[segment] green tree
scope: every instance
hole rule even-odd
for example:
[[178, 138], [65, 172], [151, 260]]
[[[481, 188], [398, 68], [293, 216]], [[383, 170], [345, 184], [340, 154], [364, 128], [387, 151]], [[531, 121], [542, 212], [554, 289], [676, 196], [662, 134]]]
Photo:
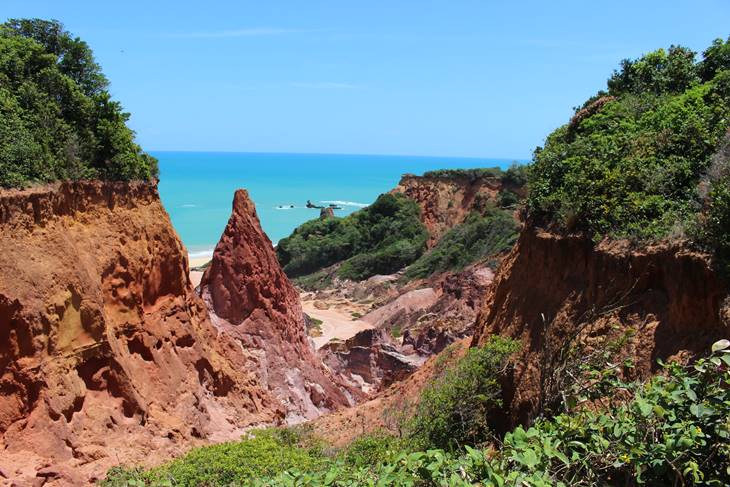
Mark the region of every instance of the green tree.
[[[716, 41], [699, 63], [694, 63], [694, 53], [687, 49], [674, 46], [667, 51], [659, 50], [632, 61], [625, 61], [608, 82], [609, 96], [594, 97], [578, 112], [571, 122], [549, 134], [544, 147], [536, 149], [530, 173], [528, 208], [533, 221], [553, 228], [583, 231], [598, 239], [605, 235], [643, 240], [662, 239], [673, 233], [686, 234], [699, 243], [701, 239], [689, 233], [703, 206], [698, 193], [699, 184], [730, 124], [730, 70], [725, 69], [725, 42]], [[699, 73], [710, 76], [706, 81]]]
[[280, 241], [277, 246], [277, 256], [285, 272], [291, 277], [297, 277], [312, 273], [334, 264], [341, 263], [338, 273], [341, 277], [360, 281], [375, 274], [388, 274], [397, 271], [416, 260], [424, 251], [428, 233], [419, 218], [420, 210], [417, 204], [402, 194], [384, 194], [379, 196], [373, 204], [346, 217], [309, 221], [299, 227], [288, 237]]
[[107, 91], [108, 82], [85, 42], [67, 32], [59, 22], [36, 19], [13, 19], [0, 26], [0, 150], [0, 186], [15, 187], [58, 180], [90, 178], [121, 180], [157, 178], [158, 173], [156, 160], [141, 150], [134, 140], [134, 134], [126, 125], [129, 116]]

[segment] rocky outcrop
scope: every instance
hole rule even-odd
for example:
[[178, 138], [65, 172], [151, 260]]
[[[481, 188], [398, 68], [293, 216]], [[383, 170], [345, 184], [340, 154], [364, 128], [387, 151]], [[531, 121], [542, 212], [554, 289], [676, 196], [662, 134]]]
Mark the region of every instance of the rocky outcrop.
[[334, 209], [330, 207], [320, 208], [320, 215], [319, 217], [321, 221], [323, 219], [334, 218]]
[[371, 323], [374, 327], [400, 331], [419, 354], [437, 353], [456, 338], [461, 338], [472, 334], [474, 322], [483, 298], [494, 277], [493, 270], [484, 264], [478, 263], [458, 272], [446, 272], [427, 279], [410, 283], [396, 292], [395, 296], [386, 296], [388, 300], [363, 316], [361, 320]]
[[372, 324], [377, 327], [382, 327], [391, 328], [399, 325], [403, 323], [415, 322], [417, 318], [426, 313], [429, 308], [437, 302], [439, 296], [433, 288], [429, 287], [425, 287], [404, 292], [392, 301], [378, 308], [363, 316], [362, 320]]
[[407, 330], [403, 333], [402, 348], [406, 354], [416, 353], [423, 356], [435, 355], [444, 350], [447, 346], [456, 341], [459, 337], [447, 329], [439, 328], [430, 326], [416, 330]]
[[425, 358], [414, 354], [405, 354], [399, 345], [395, 343], [389, 333], [385, 330], [367, 329], [344, 341], [333, 340], [328, 343], [317, 351], [329, 369], [338, 375], [353, 388], [358, 389], [367, 394], [375, 392], [407, 377], [425, 362]]
[[[67, 182], [24, 191], [12, 190], [0, 192], [0, 429], [0, 471], [19, 485], [78, 485], [93, 479], [115, 464], [156, 463], [203, 442], [234, 438], [253, 425], [283, 421], [289, 409], [257, 377], [264, 359], [259, 349], [242, 349], [237, 339], [211, 325], [204, 303], [194, 294], [189, 278], [186, 252], [174, 231], [153, 183]], [[269, 318], [290, 316], [286, 306], [298, 310], [295, 298], [267, 283], [256, 297], [257, 288], [248, 283], [243, 285], [257, 300], [218, 306], [222, 314], [235, 320], [262, 315], [262, 328], [268, 329]], [[276, 269], [261, 268], [250, 270], [263, 281]], [[256, 340], [288, 332], [278, 328], [256, 335]], [[302, 344], [294, 329], [285, 337]], [[221, 294], [230, 288], [219, 284]]]
[[473, 179], [467, 177], [449, 176], [418, 176], [406, 174], [401, 179], [398, 185], [392, 192], [404, 194], [418, 203], [421, 209], [421, 220], [429, 231], [428, 248], [433, 247], [447, 230], [463, 222], [474, 210], [481, 213], [489, 206], [497, 203], [499, 194], [502, 189], [507, 189], [523, 196], [526, 189], [514, 187], [506, 188], [500, 177], [484, 177]]
[[351, 397], [337, 384], [336, 380], [316, 356], [307, 336], [305, 323], [298, 294], [280, 267], [271, 242], [262, 230], [254, 206], [244, 189], [235, 192], [231, 217], [214, 252], [211, 264], [205, 271], [199, 288], [202, 297], [209, 305], [212, 320], [220, 333], [231, 338], [257, 359], [250, 371], [260, 378], [262, 386], [276, 397], [285, 410], [287, 423], [297, 423], [352, 403]]
[[706, 353], [713, 341], [730, 336], [730, 313], [727, 288], [713, 271], [707, 256], [670, 244], [650, 246], [639, 250], [631, 248], [627, 242], [607, 241], [597, 244], [582, 236], [559, 236], [530, 227], [522, 233], [517, 245], [503, 263], [477, 320], [473, 345], [481, 345], [494, 333], [520, 339], [523, 348], [514, 361], [514, 368], [505, 385], [505, 427], [532, 421], [556, 396], [557, 374], [571, 356], [584, 356], [606, 345], [610, 339], [622, 336], [627, 340], [620, 350], [617, 364], [625, 358], [633, 360], [635, 367], [626, 372], [637, 377], [645, 377], [658, 371], [657, 360], [687, 359], [699, 353]]
[[463, 339], [456, 342], [438, 356], [431, 357], [417, 370], [402, 380], [395, 382], [378, 393], [371, 399], [351, 408], [344, 408], [331, 414], [322, 416], [311, 423], [312, 432], [317, 438], [321, 438], [334, 447], [346, 446], [359, 437], [368, 433], [386, 430], [397, 436], [403, 436], [405, 421], [413, 412], [423, 389], [436, 377], [441, 375], [444, 369], [462, 357], [468, 349], [469, 339]]

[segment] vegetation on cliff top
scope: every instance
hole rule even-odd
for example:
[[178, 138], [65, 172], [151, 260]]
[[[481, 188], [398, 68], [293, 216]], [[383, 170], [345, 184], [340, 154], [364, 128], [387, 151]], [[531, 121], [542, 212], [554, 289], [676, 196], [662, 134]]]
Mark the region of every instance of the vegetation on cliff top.
[[461, 224], [455, 226], [442, 236], [436, 245], [407, 268], [404, 275], [406, 279], [424, 278], [436, 273], [457, 270], [461, 270], [468, 265], [485, 258], [492, 257], [507, 251], [513, 246], [517, 238], [519, 229], [518, 225], [511, 213], [497, 208], [492, 208], [483, 215], [474, 212]]
[[309, 221], [299, 227], [288, 237], [278, 242], [277, 256], [285, 272], [291, 277], [303, 276], [340, 262], [338, 273], [340, 277], [356, 280], [361, 280], [376, 274], [387, 274], [395, 272], [416, 260], [424, 251], [428, 236], [425, 228], [419, 219], [419, 207], [415, 202], [402, 195], [383, 194], [370, 206], [343, 218], [329, 218]]
[[59, 180], [99, 178], [115, 180], [148, 179], [157, 177], [157, 161], [143, 152], [134, 140], [134, 133], [126, 125], [129, 116], [107, 91], [108, 82], [85, 42], [67, 32], [59, 22], [36, 19], [11, 20], [0, 26], [0, 187], [18, 187]]
[[498, 167], [488, 168], [452, 169], [445, 169], [428, 171], [423, 174], [423, 178], [460, 179], [465, 179], [471, 182], [486, 178], [499, 179], [503, 184], [518, 187], [524, 186], [527, 181], [527, 173], [526, 166], [514, 162], [506, 171]]
[[571, 121], [549, 135], [544, 146], [536, 149], [530, 173], [529, 212], [536, 222], [591, 233], [596, 239], [606, 235], [644, 240], [665, 238], [669, 236], [687, 237], [730, 253], [727, 194], [730, 181], [727, 152], [717, 156], [730, 126], [730, 42], [718, 39], [704, 52], [701, 61], [695, 62], [695, 53], [686, 48], [675, 46], [650, 53], [636, 60], [625, 60], [608, 81], [608, 90], [599, 92], [578, 109]]
[[[514, 343], [504, 339], [494, 339], [481, 350], [474, 350], [431, 383], [418, 407], [421, 429], [406, 426], [403, 438], [384, 433], [366, 435], [342, 450], [334, 450], [299, 430], [255, 432], [252, 439], [193, 450], [190, 454], [150, 471], [112, 468], [102, 486], [151, 486], [246, 485], [257, 486], [358, 486], [363, 485], [428, 486], [517, 486], [696, 485], [721, 486], [730, 483], [730, 344], [724, 339], [714, 345], [712, 354], [690, 366], [664, 365], [665, 373], [644, 383], [624, 382], [611, 369], [592, 372], [584, 387], [564, 391], [571, 409], [550, 419], [538, 419], [531, 428], [518, 427], [496, 442], [483, 413], [498, 402], [499, 375], [506, 371], [505, 360], [514, 349]], [[602, 401], [590, 401], [591, 392], [608, 387], [625, 400], [609, 399], [613, 406], [606, 407]], [[467, 438], [472, 444], [460, 443]]]
[[498, 178], [503, 185], [495, 201], [485, 199], [475, 206], [474, 212], [462, 223], [457, 225], [444, 235], [433, 249], [424, 254], [427, 231], [418, 219], [420, 210], [417, 204], [402, 194], [384, 194], [371, 206], [340, 219], [312, 220], [295, 229], [291, 236], [280, 241], [277, 247], [277, 256], [286, 273], [305, 289], [318, 290], [330, 285], [333, 273], [324, 268], [341, 263], [336, 273], [339, 277], [357, 280], [362, 280], [376, 274], [389, 274], [400, 270], [407, 266], [406, 279], [423, 278], [438, 272], [462, 269], [473, 262], [509, 250], [516, 239], [518, 228], [511, 212], [522, 199], [516, 192], [522, 192], [527, 180], [527, 167], [515, 164], [505, 171], [498, 168], [453, 169], [425, 172], [424, 178], [466, 179], [472, 182], [485, 178]]

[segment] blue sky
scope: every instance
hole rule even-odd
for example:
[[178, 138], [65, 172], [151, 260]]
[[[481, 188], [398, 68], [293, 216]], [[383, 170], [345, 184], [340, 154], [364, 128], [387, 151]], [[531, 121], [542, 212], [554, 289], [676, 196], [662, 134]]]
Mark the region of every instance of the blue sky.
[[675, 43], [700, 51], [715, 38], [730, 35], [730, 0], [540, 1], [315, 1], [138, 1], [0, 0], [0, 17], [41, 17], [61, 20], [69, 30], [88, 41], [112, 84], [113, 95], [133, 114], [131, 124], [145, 150], [177, 150], [391, 154], [526, 158], [551, 130], [569, 119], [573, 108], [601, 88], [620, 60]]

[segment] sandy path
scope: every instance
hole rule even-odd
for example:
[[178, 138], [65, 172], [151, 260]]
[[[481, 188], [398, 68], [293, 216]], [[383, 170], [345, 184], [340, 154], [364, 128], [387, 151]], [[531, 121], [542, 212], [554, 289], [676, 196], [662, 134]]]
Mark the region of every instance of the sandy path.
[[311, 317], [318, 319], [322, 321], [321, 327], [322, 335], [318, 337], [313, 337], [316, 349], [320, 348], [332, 338], [345, 339], [349, 338], [361, 331], [368, 329], [373, 328], [373, 325], [359, 319], [353, 320], [349, 310], [345, 309], [338, 309], [331, 307], [325, 310], [318, 309], [314, 307], [314, 301], [309, 300], [307, 301], [302, 301], [302, 306], [305, 313]]
[[[189, 257], [189, 266], [191, 269], [205, 264], [211, 260], [211, 257]], [[190, 278], [192, 282], [194, 287], [198, 286], [201, 280], [203, 273], [202, 271], [194, 271], [190, 270]]]

